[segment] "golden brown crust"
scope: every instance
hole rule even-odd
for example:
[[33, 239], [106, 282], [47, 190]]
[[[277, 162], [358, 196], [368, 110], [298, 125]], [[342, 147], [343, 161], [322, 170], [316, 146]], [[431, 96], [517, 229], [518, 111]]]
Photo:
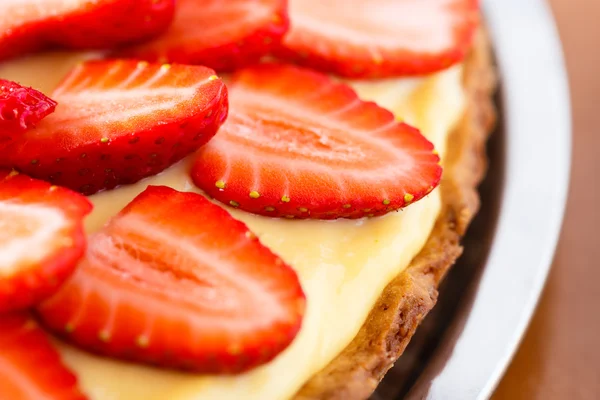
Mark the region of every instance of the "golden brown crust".
[[496, 84], [489, 42], [484, 32], [480, 32], [465, 65], [464, 84], [467, 95], [467, 108], [463, 118], [451, 136], [446, 150], [445, 173], [440, 188], [442, 196], [442, 209], [431, 234], [424, 247], [407, 268], [387, 286], [354, 340], [327, 366], [308, 381], [295, 396], [295, 400], [324, 399], [365, 399], [372, 393], [385, 374], [403, 352], [419, 324], [435, 304], [438, 296], [437, 288], [440, 281], [462, 252], [460, 240], [479, 207], [477, 188], [486, 171], [485, 143], [495, 121], [495, 112], [492, 99]]

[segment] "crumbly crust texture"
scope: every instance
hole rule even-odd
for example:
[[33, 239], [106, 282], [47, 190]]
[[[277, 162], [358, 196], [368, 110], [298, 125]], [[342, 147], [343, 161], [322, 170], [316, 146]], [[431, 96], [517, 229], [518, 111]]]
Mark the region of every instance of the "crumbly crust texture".
[[295, 396], [295, 400], [329, 399], [350, 400], [366, 399], [370, 396], [386, 373], [405, 350], [417, 327], [437, 301], [439, 283], [462, 252], [460, 241], [479, 207], [478, 186], [485, 174], [487, 167], [485, 143], [494, 125], [496, 116], [493, 101], [496, 82], [489, 41], [482, 29], [477, 35], [472, 49], [466, 61], [463, 80], [467, 99], [465, 114], [448, 140], [444, 165], [444, 175], [440, 188], [442, 196], [442, 209], [433, 230], [424, 247], [407, 268], [388, 285], [376, 303], [356, 337], [336, 358], [307, 382]]

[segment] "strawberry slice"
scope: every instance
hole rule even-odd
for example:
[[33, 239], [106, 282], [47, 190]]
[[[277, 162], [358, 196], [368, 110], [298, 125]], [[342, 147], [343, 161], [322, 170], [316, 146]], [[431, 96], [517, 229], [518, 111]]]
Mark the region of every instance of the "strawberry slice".
[[194, 66], [149, 64], [142, 61], [111, 61], [88, 62], [78, 66], [51, 96], [59, 102], [57, 110], [0, 152], [0, 165], [17, 169], [35, 177], [88, 194], [133, 182], [158, 173], [206, 143], [214, 134], [227, 116], [227, 90], [221, 80], [209, 68]]
[[81, 347], [109, 356], [208, 373], [235, 373], [269, 361], [289, 345], [299, 330], [305, 307], [305, 299], [296, 274], [254, 236], [243, 223], [234, 219], [224, 210], [198, 194], [178, 192], [167, 187], [150, 186], [91, 239], [86, 257], [73, 276], [56, 294], [37, 309], [46, 325]]
[[178, 0], [174, 23], [165, 34], [153, 41], [123, 50], [121, 54], [153, 61], [205, 65], [219, 71], [230, 70], [255, 62], [268, 53], [277, 45], [288, 28], [286, 0], [207, 0], [200, 2], [196, 0]]
[[470, 47], [478, 21], [479, 11], [478, 0], [290, 0], [289, 9], [291, 27], [289, 33], [284, 37], [279, 57], [347, 77], [362, 78], [377, 78], [401, 75], [421, 75], [444, 69], [462, 60]]
[[12, 172], [0, 171], [0, 268], [0, 313], [31, 306], [53, 293], [58, 287], [72, 272], [85, 250], [85, 236], [83, 230], [83, 219], [92, 209], [91, 203], [84, 197], [67, 189], [61, 188]]
[[427, 194], [439, 183], [441, 172], [438, 155], [433, 151], [433, 145], [414, 128], [395, 121], [393, 114], [371, 102], [362, 102], [348, 85], [334, 82], [326, 75], [297, 67], [266, 64], [237, 72], [229, 88], [231, 97], [230, 116], [215, 139], [198, 152], [192, 171], [192, 177], [197, 186], [221, 202], [253, 213], [275, 217], [327, 219], [378, 216], [413, 203]]
[[77, 378], [63, 364], [58, 353], [53, 347], [43, 331], [39, 328], [35, 321], [26, 313], [12, 313], [0, 316], [0, 399], [7, 400], [85, 400], [86, 398], [79, 389], [77, 385]]
[[11, 81], [0, 79], [0, 147], [4, 147], [7, 143], [11, 141], [22, 132], [33, 127], [46, 116], [54, 112], [57, 103], [40, 92], [31, 88], [27, 88]]
[[0, 5], [0, 60], [51, 46], [57, 46], [78, 49], [86, 49], [107, 48], [151, 38], [164, 31], [173, 19], [175, 0], [11, 0], [1, 0]]

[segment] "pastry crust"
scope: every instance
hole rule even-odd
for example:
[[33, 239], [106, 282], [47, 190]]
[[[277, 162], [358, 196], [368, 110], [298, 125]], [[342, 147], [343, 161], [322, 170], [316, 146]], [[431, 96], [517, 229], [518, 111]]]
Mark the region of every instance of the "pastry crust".
[[463, 80], [467, 99], [466, 111], [462, 119], [448, 140], [444, 167], [445, 171], [440, 188], [442, 196], [442, 209], [433, 230], [424, 247], [407, 268], [386, 287], [355, 338], [333, 361], [309, 380], [295, 396], [295, 400], [324, 399], [364, 399], [369, 397], [383, 377], [403, 352], [419, 324], [436, 303], [440, 281], [462, 252], [460, 241], [473, 217], [479, 209], [479, 197], [476, 188], [483, 178], [487, 167], [485, 144], [495, 122], [493, 99], [496, 83], [489, 40], [482, 29], [477, 35], [472, 51], [466, 61]]

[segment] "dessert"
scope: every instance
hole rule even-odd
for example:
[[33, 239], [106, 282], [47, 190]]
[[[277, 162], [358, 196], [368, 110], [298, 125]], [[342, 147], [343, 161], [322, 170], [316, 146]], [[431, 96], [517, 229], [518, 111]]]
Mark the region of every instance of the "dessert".
[[[326, 196], [314, 196], [317, 208], [331, 202], [333, 207], [310, 215], [320, 218], [302, 220], [305, 205], [294, 204], [295, 211], [284, 207], [284, 218], [267, 218], [259, 208], [239, 207], [243, 201], [224, 197], [215, 199], [215, 207], [225, 207], [233, 218], [243, 221], [258, 237], [260, 242], [293, 268], [306, 296], [306, 309], [299, 333], [279, 355], [269, 354], [257, 368], [221, 369], [230, 375], [207, 375], [182, 372], [129, 363], [94, 355], [62, 343], [58, 346], [65, 362], [77, 375], [83, 392], [93, 399], [292, 398], [366, 398], [401, 352], [419, 322], [434, 303], [437, 282], [460, 252], [459, 239], [476, 208], [477, 200], [475, 188], [483, 170], [482, 148], [492, 115], [489, 98], [493, 85], [485, 40], [479, 38], [472, 47], [461, 43], [455, 48], [469, 48], [470, 55], [465, 62], [431, 74], [431, 58], [421, 66], [424, 77], [353, 81], [343, 81], [354, 87], [362, 100], [373, 100], [425, 134], [439, 152], [444, 170], [441, 186], [437, 189], [437, 156], [423, 139], [424, 170], [418, 163], [406, 182], [415, 182], [415, 171], [434, 171], [422, 177], [428, 184], [424, 189], [394, 190], [389, 198], [378, 199], [385, 206], [404, 207], [401, 212], [378, 208], [379, 217], [369, 217], [368, 206], [355, 207], [351, 202], [340, 202], [339, 191], [326, 189]], [[233, 196], [248, 191], [246, 202], [268, 198], [273, 184], [259, 190], [237, 185], [238, 179], [221, 183], [218, 175], [202, 175], [214, 165], [199, 159], [203, 152], [213, 152], [229, 140], [209, 143], [198, 152], [167, 168], [160, 174], [90, 196], [95, 209], [85, 223], [91, 244], [98, 235], [113, 237], [112, 222], [102, 230], [103, 225], [129, 204], [150, 185], [168, 186], [180, 192], [203, 192], [194, 182], [208, 190], [208, 182], [228, 196], [227, 188], [234, 189]], [[109, 315], [103, 319], [120, 323], [107, 329], [95, 324], [82, 340], [75, 326], [57, 317], [57, 326], [47, 319], [51, 311], [60, 317], [67, 307], [59, 299], [86, 269], [86, 263], [94, 259], [86, 256], [73, 276], [56, 294], [37, 308], [43, 320], [71, 341], [105, 354], [117, 355], [105, 349], [111, 347], [114, 334], [127, 329], [128, 323]], [[50, 96], [60, 69], [78, 58], [95, 58], [99, 55], [83, 54], [79, 56], [45, 55], [7, 62], [0, 67], [0, 76], [34, 86]], [[360, 71], [370, 77], [398, 73], [398, 68], [417, 63], [401, 58], [380, 59], [374, 56], [370, 61], [362, 58]], [[433, 1], [425, 14], [442, 18], [447, 9], [475, 8], [473, 1]], [[376, 128], [381, 120], [361, 113], [337, 121], [353, 120], [353, 126]], [[311, 82], [297, 78], [294, 83], [273, 85], [284, 97], [297, 90], [293, 84]], [[385, 116], [386, 127], [412, 132], [401, 123], [389, 120], [389, 113], [375, 113]], [[24, 135], [34, 135], [37, 129], [46, 129], [49, 118], [60, 111], [60, 100], [57, 110]], [[269, 70], [274, 80], [265, 80], [265, 96], [273, 94], [269, 87], [283, 71]], [[255, 158], [238, 156], [234, 165], [248, 169]], [[42, 78], [30, 72], [51, 66], [58, 72]], [[319, 143], [326, 148], [332, 147], [311, 137], [299, 145], [305, 149]], [[103, 313], [118, 310], [105, 300], [96, 301]], [[292, 197], [283, 192], [278, 206], [291, 206]], [[160, 263], [166, 272], [175, 270], [177, 263]], [[349, 62], [333, 52], [333, 60], [345, 65]], [[290, 19], [293, 28], [295, 5], [290, 3]], [[236, 92], [234, 83], [230, 94], [233, 111]], [[144, 255], [130, 251], [130, 257], [143, 261]], [[359, 190], [351, 200], [364, 198], [366, 192]], [[143, 349], [150, 343], [142, 337], [137, 345]], [[330, 65], [308, 63], [330, 72]], [[76, 321], [89, 318], [88, 312], [80, 312]], [[337, 117], [324, 113], [325, 122], [335, 121]], [[73, 176], [62, 183], [69, 186], [79, 178]], [[471, 13], [463, 17], [475, 29]], [[339, 110], [340, 115], [354, 106], [357, 101]], [[435, 62], [435, 70], [446, 68], [445, 63]], [[312, 199], [301, 191], [294, 198]], [[408, 1], [384, 2], [392, 5], [413, 3]], [[337, 85], [321, 84], [326, 92]], [[271, 116], [278, 110], [271, 106], [266, 108]], [[256, 78], [253, 67], [244, 73]], [[172, 228], [185, 232], [183, 223]], [[299, 181], [310, 188], [311, 179]], [[321, 219], [340, 216], [344, 218], [327, 221]], [[135, 349], [135, 341], [128, 340], [130, 349]], [[282, 49], [278, 57], [287, 58]], [[344, 69], [333, 70], [344, 75]], [[143, 178], [137, 174], [131, 181]], [[116, 347], [124, 345], [116, 339]]]

